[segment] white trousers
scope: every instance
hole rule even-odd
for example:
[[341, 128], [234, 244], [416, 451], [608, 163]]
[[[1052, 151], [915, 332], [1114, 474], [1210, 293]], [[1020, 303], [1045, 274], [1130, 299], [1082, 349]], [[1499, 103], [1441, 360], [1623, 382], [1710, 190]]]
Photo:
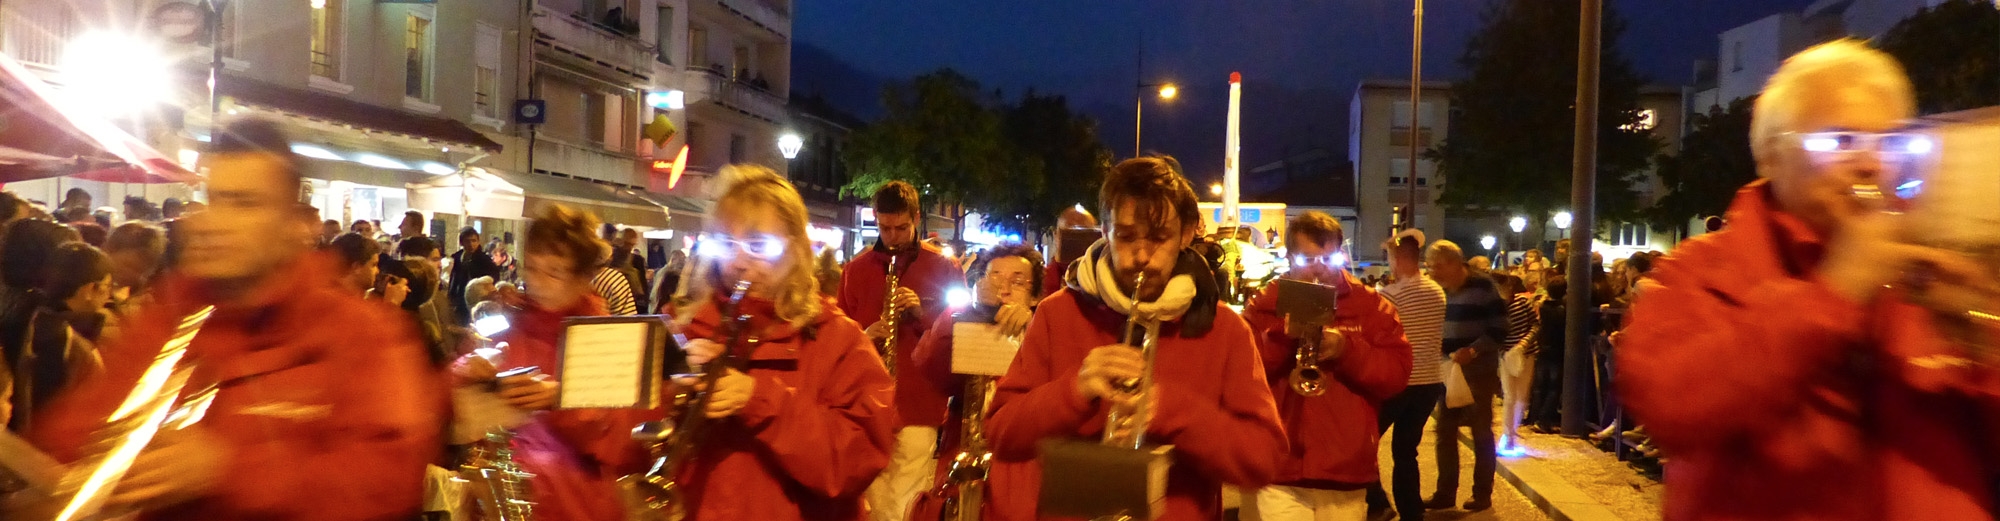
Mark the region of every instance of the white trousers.
[[1265, 521], [1364, 521], [1367, 517], [1366, 490], [1345, 491], [1313, 489], [1275, 485], [1257, 489], [1253, 502], [1246, 501], [1241, 518]]
[[935, 453], [938, 429], [930, 426], [907, 426], [898, 431], [895, 446], [888, 465], [865, 492], [870, 521], [905, 521], [915, 497], [933, 483], [936, 470]]

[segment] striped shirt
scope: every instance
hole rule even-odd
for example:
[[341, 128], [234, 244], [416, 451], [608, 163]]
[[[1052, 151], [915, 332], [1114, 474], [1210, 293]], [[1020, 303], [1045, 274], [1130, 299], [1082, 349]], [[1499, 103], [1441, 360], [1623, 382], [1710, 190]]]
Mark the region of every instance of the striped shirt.
[[[1444, 353], [1448, 355], [1462, 348], [1477, 347], [1481, 340], [1487, 340], [1495, 344], [1502, 342], [1510, 335], [1506, 301], [1500, 295], [1493, 281], [1486, 277], [1474, 274], [1469, 276], [1457, 292], [1449, 292], [1445, 313], [1444, 339], [1441, 346]], [[1496, 351], [1505, 345], [1494, 345]]]
[[607, 267], [600, 269], [591, 282], [593, 288], [599, 296], [605, 300], [606, 308], [612, 316], [628, 316], [637, 314], [637, 309], [630, 283], [623, 274], [613, 269]]
[[1410, 279], [1401, 279], [1380, 289], [1380, 294], [1394, 305], [1407, 337], [1412, 346], [1413, 366], [1408, 384], [1413, 386], [1442, 383], [1441, 363], [1444, 359], [1441, 350], [1442, 337], [1446, 306], [1446, 295], [1441, 286], [1427, 277], [1421, 276]]
[[1532, 294], [1526, 292], [1518, 295], [1508, 303], [1508, 313], [1509, 325], [1508, 334], [1505, 342], [1507, 348], [1512, 348], [1517, 346], [1532, 333], [1537, 324], [1536, 311], [1540, 301]]

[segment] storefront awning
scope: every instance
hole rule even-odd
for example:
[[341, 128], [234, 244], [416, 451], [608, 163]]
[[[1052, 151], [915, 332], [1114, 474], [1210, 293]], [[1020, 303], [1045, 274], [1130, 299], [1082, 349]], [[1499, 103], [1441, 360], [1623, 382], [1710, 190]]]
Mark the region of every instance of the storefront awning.
[[346, 98], [305, 89], [297, 89], [237, 76], [226, 76], [221, 79], [219, 92], [238, 103], [277, 111], [305, 118], [349, 125], [373, 131], [389, 133], [476, 148], [490, 153], [500, 151], [502, 146], [462, 123], [449, 119], [415, 114], [395, 109], [368, 104]]
[[0, 183], [64, 176], [75, 176], [102, 181], [153, 183], [195, 183], [199, 178], [108, 121], [88, 115], [61, 97], [32, 72], [8, 56], [0, 53]]
[[411, 207], [427, 211], [486, 218], [517, 220], [524, 218], [525, 196], [523, 189], [483, 169], [471, 169], [463, 175], [447, 175], [408, 185]]
[[[411, 206], [423, 210], [456, 214], [467, 212], [476, 217], [522, 219], [549, 204], [560, 204], [596, 215], [602, 221], [617, 225], [668, 228], [670, 208], [662, 204], [667, 196], [653, 194], [582, 180], [562, 178], [539, 174], [523, 174], [474, 167], [465, 175], [444, 175], [405, 185], [411, 192]], [[469, 197], [461, 201], [463, 186], [468, 181], [471, 185]]]

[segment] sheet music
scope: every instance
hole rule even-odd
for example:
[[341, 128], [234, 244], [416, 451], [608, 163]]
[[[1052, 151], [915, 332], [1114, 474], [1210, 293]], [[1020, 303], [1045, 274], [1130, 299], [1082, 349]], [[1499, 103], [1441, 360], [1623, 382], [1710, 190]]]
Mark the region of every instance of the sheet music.
[[1990, 250], [2000, 244], [2000, 205], [1992, 204], [1996, 197], [2000, 197], [2000, 159], [1993, 152], [2000, 149], [2000, 128], [1966, 124], [1945, 127], [1939, 131], [1941, 155], [1911, 212], [1911, 217], [1926, 225], [1915, 230], [1918, 242], [1968, 252]]
[[642, 403], [643, 380], [647, 377], [644, 358], [649, 340], [648, 327], [645, 323], [607, 323], [603, 324], [577, 324], [566, 327], [562, 368], [562, 378], [559, 408], [614, 408], [631, 407]]
[[1019, 341], [1001, 336], [996, 325], [976, 323], [956, 323], [953, 327], [953, 354], [951, 364], [953, 373], [971, 375], [1004, 376], [1020, 347]]

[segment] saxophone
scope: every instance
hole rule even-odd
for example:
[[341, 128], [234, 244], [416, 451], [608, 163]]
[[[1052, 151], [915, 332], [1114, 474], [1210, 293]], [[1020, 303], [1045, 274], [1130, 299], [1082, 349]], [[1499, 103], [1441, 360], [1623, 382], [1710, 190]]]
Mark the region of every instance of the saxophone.
[[900, 311], [895, 302], [896, 291], [899, 287], [899, 255], [891, 252], [885, 272], [886, 288], [882, 313], [878, 320], [887, 324], [888, 335], [880, 344], [881, 357], [892, 379], [897, 375], [897, 355], [900, 315]]
[[709, 391], [729, 369], [741, 370], [742, 358], [757, 340], [750, 334], [750, 314], [739, 314], [740, 306], [752, 286], [749, 281], [737, 281], [721, 315], [729, 319], [723, 331], [724, 352], [704, 368], [695, 368], [701, 375], [701, 385], [680, 391], [673, 401], [680, 408], [676, 419], [642, 423], [632, 430], [633, 439], [645, 445], [655, 462], [646, 472], [624, 476], [617, 480], [629, 521], [678, 521], [687, 518], [685, 501], [681, 498], [677, 475], [702, 442], [710, 420], [705, 413], [713, 397]]
[[961, 450], [954, 458], [936, 494], [944, 499], [941, 521], [976, 521], [980, 519], [986, 494], [985, 488], [993, 457], [984, 430], [986, 401], [995, 383], [995, 377], [982, 375], [967, 375], [962, 402]]
[[534, 518], [532, 496], [528, 481], [534, 475], [523, 470], [514, 459], [511, 447], [512, 433], [501, 428], [488, 433], [485, 440], [474, 444], [459, 471], [460, 478], [471, 483], [471, 497], [477, 506], [481, 521], [530, 521]]

